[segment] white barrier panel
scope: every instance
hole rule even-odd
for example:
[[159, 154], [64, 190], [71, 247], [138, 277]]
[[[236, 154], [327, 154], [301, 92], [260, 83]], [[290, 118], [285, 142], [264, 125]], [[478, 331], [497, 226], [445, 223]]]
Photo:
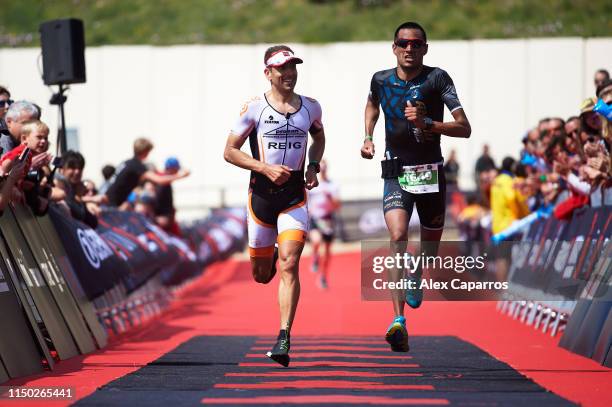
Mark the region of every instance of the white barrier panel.
[[[151, 137], [156, 146], [150, 158], [160, 166], [168, 155], [177, 155], [193, 172], [193, 176], [175, 185], [178, 206], [201, 207], [219, 205], [221, 197], [217, 188], [226, 188], [225, 202], [229, 204], [245, 203], [248, 177], [246, 172], [225, 163], [222, 154], [227, 134], [237, 117], [242, 103], [251, 96], [261, 94], [269, 87], [263, 75], [263, 54], [268, 45], [192, 46], [168, 47], [130, 46], [91, 47], [86, 49], [87, 83], [73, 86], [69, 92], [66, 113], [68, 127], [78, 130], [80, 149], [87, 159], [86, 176], [100, 181], [100, 167], [108, 163], [117, 164], [130, 156], [132, 141], [139, 136]], [[526, 130], [544, 116], [568, 116], [577, 113], [581, 99], [594, 94], [592, 78], [597, 68], [612, 68], [612, 38], [587, 39], [562, 38], [558, 39], [448, 41], [431, 41], [425, 63], [445, 69], [452, 77], [473, 128], [471, 140], [443, 139], [443, 155], [453, 148], [457, 148], [461, 169], [460, 184], [466, 188], [473, 187], [473, 167], [484, 143], [489, 143], [497, 163], [507, 154], [518, 155], [520, 141]], [[383, 118], [376, 129], [377, 159], [371, 161], [361, 160], [359, 151], [363, 137], [363, 111], [372, 73], [395, 65], [390, 42], [367, 42], [318, 45], [293, 44], [294, 51], [303, 56], [305, 63], [299, 67], [298, 92], [318, 99], [323, 106], [323, 118], [328, 138], [326, 152], [332, 177], [342, 186], [342, 196], [348, 199], [373, 198], [381, 195], [380, 167], [384, 138]], [[39, 72], [39, 49], [6, 49], [0, 49], [0, 83], [10, 88], [14, 99], [30, 99], [43, 106], [43, 118], [54, 130], [57, 122], [57, 107], [47, 104], [51, 93], [43, 84]]]

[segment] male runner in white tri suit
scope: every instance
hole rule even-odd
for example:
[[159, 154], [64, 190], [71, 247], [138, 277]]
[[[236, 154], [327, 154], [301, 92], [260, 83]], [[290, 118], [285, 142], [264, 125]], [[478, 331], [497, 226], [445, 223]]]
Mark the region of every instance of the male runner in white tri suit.
[[[289, 365], [290, 332], [299, 299], [300, 287], [298, 266], [308, 230], [308, 219], [306, 190], [318, 186], [317, 176], [325, 145], [325, 137], [321, 119], [321, 107], [316, 100], [296, 94], [294, 90], [297, 79], [296, 64], [303, 62], [288, 46], [280, 45], [268, 48], [264, 57], [265, 68], [264, 72], [271, 85], [271, 89], [260, 97], [253, 98], [242, 106], [239, 119], [229, 135], [224, 154], [225, 160], [237, 166], [251, 171], [248, 204], [248, 224], [249, 250], [254, 280], [264, 284], [270, 283], [276, 272], [276, 258], [279, 262], [279, 300], [281, 327], [277, 342], [267, 356], [284, 366]], [[314, 140], [308, 151], [308, 164], [304, 175], [308, 132]], [[239, 150], [248, 139], [252, 156]]]

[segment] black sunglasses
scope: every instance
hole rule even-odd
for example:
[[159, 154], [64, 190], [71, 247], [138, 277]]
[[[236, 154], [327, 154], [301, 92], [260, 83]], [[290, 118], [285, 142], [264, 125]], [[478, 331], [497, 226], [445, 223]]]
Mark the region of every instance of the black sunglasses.
[[6, 100], [0, 100], [0, 108], [2, 108], [6, 106], [10, 106], [14, 101], [10, 99]]
[[401, 48], [407, 48], [408, 45], [410, 45], [412, 49], [419, 49], [426, 45], [425, 41], [424, 41], [420, 39], [396, 39], [394, 42], [396, 46], [400, 47]]

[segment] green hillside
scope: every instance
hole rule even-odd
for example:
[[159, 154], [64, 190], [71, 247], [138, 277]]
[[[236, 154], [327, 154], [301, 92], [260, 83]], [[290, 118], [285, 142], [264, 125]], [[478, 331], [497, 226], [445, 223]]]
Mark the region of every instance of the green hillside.
[[38, 46], [38, 27], [41, 21], [58, 18], [75, 17], [85, 20], [87, 44], [91, 46], [111, 44], [209, 44], [283, 42], [315, 43], [320, 42], [388, 40], [395, 26], [407, 19], [422, 22], [432, 39], [506, 38], [569, 36], [591, 37], [596, 36], [612, 36], [612, 2], [604, 0], [541, 0], [537, 1], [511, 0], [489, 1], [447, 0], [228, 0], [0, 0], [0, 46]]

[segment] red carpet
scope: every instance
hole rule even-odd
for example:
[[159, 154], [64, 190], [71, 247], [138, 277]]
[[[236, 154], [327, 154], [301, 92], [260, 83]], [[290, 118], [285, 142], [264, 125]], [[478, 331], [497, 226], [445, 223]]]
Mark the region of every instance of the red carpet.
[[[255, 350], [267, 347], [278, 330], [277, 281], [265, 286], [253, 283], [247, 263], [230, 261], [210, 267], [204, 276], [177, 301], [165, 315], [132, 333], [116, 339], [103, 351], [61, 362], [54, 372], [12, 381], [4, 385], [51, 386], [72, 386], [79, 400], [103, 385], [136, 370], [194, 337], [204, 335], [238, 335], [265, 336], [271, 340], [258, 340]], [[586, 406], [612, 406], [612, 370], [604, 368], [593, 361], [573, 354], [558, 347], [554, 339], [497, 313], [494, 302], [427, 302], [418, 310], [407, 310], [408, 331], [414, 336], [455, 336], [473, 344], [560, 396]], [[315, 276], [308, 271], [307, 258], [301, 263], [302, 295], [292, 335], [292, 347], [296, 360], [291, 366], [315, 366], [324, 362], [300, 360], [300, 351], [312, 350], [337, 357], [345, 351], [373, 350], [365, 345], [384, 347], [383, 335], [392, 318], [391, 304], [382, 302], [362, 302], [360, 298], [360, 258], [358, 253], [337, 255], [333, 260], [329, 282], [330, 289], [324, 292], [315, 287]], [[333, 366], [377, 364], [363, 356], [356, 361], [333, 362]], [[366, 403], [365, 396], [344, 399], [345, 403]], [[288, 400], [284, 401], [318, 403], [316, 396], [310, 396], [310, 401]], [[430, 399], [425, 403], [446, 404], [446, 400]], [[405, 399], [403, 404], [418, 404], [418, 400]], [[65, 401], [48, 401], [54, 405], [66, 404]], [[275, 386], [285, 386], [280, 377]], [[420, 351], [413, 347], [409, 356]], [[209, 403], [219, 403], [223, 401], [205, 400]], [[380, 352], [382, 357], [395, 355]], [[247, 363], [260, 363], [254, 358]], [[393, 361], [385, 359], [386, 367]], [[326, 380], [321, 380], [320, 386], [325, 386]], [[370, 379], [375, 387], [377, 379]], [[371, 336], [381, 337], [379, 342]]]

